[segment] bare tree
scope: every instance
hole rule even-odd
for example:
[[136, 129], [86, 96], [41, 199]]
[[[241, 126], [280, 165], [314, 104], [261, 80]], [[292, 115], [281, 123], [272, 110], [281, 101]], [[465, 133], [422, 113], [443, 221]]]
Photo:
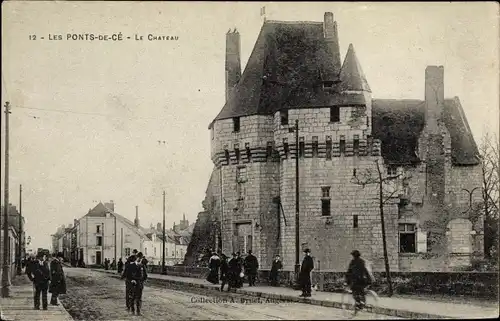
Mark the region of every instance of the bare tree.
[[378, 197], [380, 217], [382, 233], [383, 249], [384, 261], [389, 293], [388, 292], [389, 297], [393, 295], [392, 281], [391, 280], [386, 237], [384, 211], [384, 205], [390, 200], [398, 196], [399, 191], [397, 187], [388, 191], [386, 187], [388, 182], [393, 181], [401, 177], [401, 174], [395, 175], [390, 175], [384, 176], [378, 158], [375, 162], [376, 166], [376, 172], [369, 169], [359, 175], [354, 175], [351, 180], [352, 183], [363, 186], [363, 188], [367, 185], [378, 184]]
[[486, 133], [483, 137], [481, 142], [480, 149], [482, 176], [482, 209], [485, 217], [484, 224], [484, 252], [487, 258], [497, 258], [498, 252], [498, 229], [499, 207], [500, 179], [499, 164], [500, 160], [499, 149], [499, 142], [497, 136]]

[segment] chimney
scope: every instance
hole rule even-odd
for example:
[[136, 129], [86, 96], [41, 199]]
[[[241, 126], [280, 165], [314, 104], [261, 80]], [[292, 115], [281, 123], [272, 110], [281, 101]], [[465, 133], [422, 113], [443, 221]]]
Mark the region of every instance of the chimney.
[[74, 226], [76, 227], [78, 224], [78, 220], [76, 219], [74, 219]]
[[162, 231], [163, 230], [162, 225], [162, 223], [157, 223], [157, 226], [156, 227], [157, 231]]
[[425, 125], [430, 133], [439, 133], [439, 129], [438, 126], [442, 121], [444, 106], [444, 66], [427, 66], [425, 73]]
[[226, 90], [226, 101], [227, 101], [232, 90], [240, 80], [241, 76], [240, 40], [239, 32], [234, 29], [234, 31], [229, 30], [226, 35], [226, 55], [225, 68]]
[[139, 217], [138, 210], [138, 206], [134, 207], [136, 208], [136, 214], [134, 222], [134, 225], [138, 228], [140, 226], [139, 223]]
[[[324, 17], [324, 36], [331, 55], [331, 59], [333, 59], [334, 72], [337, 77], [340, 73], [341, 67], [341, 61], [339, 43], [337, 26], [337, 22], [334, 21], [334, 17], [332, 12], [325, 12]], [[334, 80], [332, 79], [324, 79], [327, 80]]]
[[104, 204], [105, 206], [106, 207], [113, 212], [114, 212], [114, 201], [112, 200], [111, 199], [109, 203], [106, 203]]

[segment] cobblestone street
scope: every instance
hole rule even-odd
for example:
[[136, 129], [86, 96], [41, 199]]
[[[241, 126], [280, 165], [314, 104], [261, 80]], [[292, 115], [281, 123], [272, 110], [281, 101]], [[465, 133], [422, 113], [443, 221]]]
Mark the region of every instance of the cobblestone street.
[[[266, 299], [261, 299], [262, 303], [254, 302], [258, 298], [231, 294], [231, 297], [225, 295], [215, 296], [202, 289], [198, 290], [175, 288], [163, 289], [146, 285], [143, 296], [143, 316], [134, 316], [126, 313], [124, 298], [124, 282], [101, 273], [83, 269], [66, 268], [68, 288], [68, 294], [60, 298], [62, 303], [75, 320], [126, 320], [137, 319], [152, 320], [209, 319], [255, 319], [266, 320], [295, 319], [314, 319], [318, 320], [337, 319], [343, 319], [341, 311], [337, 309], [296, 303], [278, 302], [264, 303]], [[358, 319], [389, 319], [389, 317], [367, 313], [362, 313], [357, 316]], [[200, 303], [203, 299], [215, 301], [226, 301], [217, 303], [205, 302]], [[247, 300], [245, 304], [241, 302]]]

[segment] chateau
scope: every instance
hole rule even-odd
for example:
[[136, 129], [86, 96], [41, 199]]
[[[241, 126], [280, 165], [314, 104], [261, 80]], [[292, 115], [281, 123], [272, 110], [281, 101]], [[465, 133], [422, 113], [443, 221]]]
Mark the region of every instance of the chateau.
[[[341, 62], [337, 25], [332, 13], [326, 12], [323, 22], [297, 22], [265, 21], [243, 73], [240, 60], [240, 36], [237, 30], [226, 33], [226, 104], [209, 126], [211, 133], [211, 158], [215, 166], [208, 186], [203, 208], [220, 224], [220, 245], [224, 253], [252, 250], [258, 258], [262, 269], [269, 268], [274, 255], [281, 254], [286, 270], [292, 270], [295, 263], [296, 157], [299, 158], [299, 182], [300, 250], [310, 247], [318, 270], [344, 271], [350, 259], [350, 252], [356, 248], [382, 272], [384, 268], [379, 189], [378, 181], [383, 180], [383, 205], [389, 262], [392, 271], [446, 271], [468, 265], [471, 259], [483, 254], [483, 219], [475, 209], [481, 198], [481, 173], [477, 148], [458, 97], [444, 99], [444, 70], [442, 66], [429, 66], [421, 72], [425, 85], [424, 100], [404, 100], [374, 99], [352, 44]], [[295, 124], [298, 119], [298, 145], [296, 141]]]

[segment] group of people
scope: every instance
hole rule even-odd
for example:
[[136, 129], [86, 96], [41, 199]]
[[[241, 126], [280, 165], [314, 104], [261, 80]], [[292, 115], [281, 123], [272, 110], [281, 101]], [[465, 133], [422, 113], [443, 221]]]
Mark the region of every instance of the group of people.
[[228, 260], [227, 256], [223, 254], [219, 256], [217, 253], [213, 252], [208, 264], [210, 271], [206, 280], [213, 284], [219, 284], [219, 280], [222, 282], [220, 290], [222, 291], [227, 283], [228, 287], [228, 291], [232, 288], [242, 288], [244, 281], [244, 277], [247, 275], [249, 286], [255, 286], [256, 278], [259, 265], [257, 258], [253, 255], [250, 249], [247, 256], [243, 259], [240, 252], [232, 253], [232, 257]]
[[[210, 271], [206, 280], [213, 284], [219, 284], [220, 279], [221, 285], [220, 291], [223, 291], [226, 284], [228, 285], [228, 291], [232, 288], [239, 288], [243, 286], [244, 277], [247, 276], [249, 286], [255, 286], [256, 279], [259, 265], [257, 259], [250, 250], [244, 259], [241, 257], [240, 252], [232, 253], [232, 257], [228, 260], [227, 256], [223, 254], [219, 255], [213, 251], [208, 264]], [[361, 309], [365, 304], [365, 288], [375, 280], [369, 264], [361, 258], [361, 253], [357, 250], [353, 250], [351, 254], [353, 258], [350, 263], [346, 275], [346, 283], [351, 288], [357, 307]], [[301, 297], [311, 297], [312, 288], [311, 273], [314, 268], [314, 261], [311, 255], [310, 249], [305, 249], [303, 258], [299, 274], [299, 282], [302, 290]], [[283, 265], [279, 255], [276, 255], [272, 263], [270, 274], [270, 284], [273, 286], [279, 286], [280, 273], [283, 269]]]
[[[110, 269], [114, 270], [116, 267], [116, 261], [114, 258], [111, 262], [108, 258], [105, 258], [104, 262], [104, 266], [105, 270], [109, 270]], [[121, 258], [120, 259], [121, 261]]]
[[[144, 287], [144, 283], [147, 279], [148, 276], [147, 271], [147, 260], [142, 253], [134, 249], [131, 255], [127, 259], [124, 265], [124, 269], [121, 278], [125, 280], [125, 289], [126, 305], [127, 311], [133, 314], [141, 315], [142, 301], [142, 295]], [[120, 268], [121, 257], [118, 266], [118, 273], [121, 273], [121, 266]]]
[[40, 308], [40, 295], [42, 300], [42, 308], [47, 311], [48, 307], [48, 292], [52, 294], [50, 302], [51, 305], [59, 305], [58, 300], [58, 296], [61, 294], [66, 294], [66, 283], [62, 265], [63, 257], [63, 253], [58, 253], [50, 262], [47, 256], [40, 252], [36, 257], [31, 257], [26, 260], [26, 265], [25, 272], [32, 283], [33, 281], [34, 293], [34, 309], [39, 310]]

